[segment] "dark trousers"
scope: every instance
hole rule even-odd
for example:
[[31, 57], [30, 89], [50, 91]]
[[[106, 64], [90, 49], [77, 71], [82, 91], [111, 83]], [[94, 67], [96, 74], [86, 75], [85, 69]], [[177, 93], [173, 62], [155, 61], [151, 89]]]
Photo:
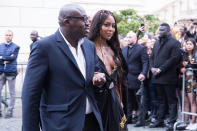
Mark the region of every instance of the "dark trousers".
[[149, 110], [151, 111], [151, 115], [154, 117], [156, 116], [157, 110], [157, 95], [155, 86], [152, 82], [151, 79], [146, 79], [144, 82], [145, 88], [144, 88], [145, 104], [146, 111], [150, 111]]
[[128, 89], [128, 111], [127, 109], [128, 115], [127, 113], [128, 117], [132, 117], [132, 111], [134, 110], [138, 110], [138, 104], [136, 96], [136, 93], [138, 89]]
[[94, 114], [92, 113], [88, 114], [85, 116], [85, 122], [84, 126], [83, 131], [100, 131], [100, 128], [97, 120]]
[[166, 108], [168, 108], [169, 116], [169, 123], [173, 123], [176, 122], [177, 116], [177, 103], [176, 90], [176, 86], [174, 85], [163, 85], [157, 84], [155, 85], [156, 87], [158, 103], [158, 120], [163, 121], [165, 118], [166, 112]]

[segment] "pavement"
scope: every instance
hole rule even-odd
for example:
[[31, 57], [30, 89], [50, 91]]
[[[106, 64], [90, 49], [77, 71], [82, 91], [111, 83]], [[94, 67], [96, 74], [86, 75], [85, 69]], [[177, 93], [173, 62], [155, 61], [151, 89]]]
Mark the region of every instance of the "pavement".
[[[21, 130], [22, 124], [22, 112], [21, 107], [22, 107], [21, 103], [21, 99], [19, 98], [17, 98], [16, 101], [13, 117], [14, 118], [8, 118], [10, 119], [4, 118], [5, 117], [0, 118], [0, 131], [21, 131], [22, 129]], [[129, 131], [165, 131], [165, 128], [159, 128], [151, 129], [146, 126], [147, 127], [139, 127], [137, 128], [133, 127], [133, 124], [129, 124], [128, 127]], [[4, 108], [3, 109], [3, 115], [4, 117], [4, 113], [6, 109]], [[3, 107], [5, 106], [1, 106]]]
[[16, 99], [15, 107], [14, 111], [13, 118], [4, 118], [4, 113], [5, 115], [6, 109], [5, 110], [4, 106], [1, 107], [3, 107], [2, 109], [3, 117], [0, 118], [0, 131], [19, 131], [23, 130], [21, 129], [22, 125], [21, 127], [22, 123], [22, 110], [21, 99]]
[[[17, 98], [16, 100], [15, 107], [14, 111], [13, 118], [6, 119], [3, 117], [0, 118], [0, 131], [21, 131], [22, 123], [22, 111], [21, 98], [20, 100], [21, 94], [22, 85], [23, 81], [25, 72], [24, 70], [26, 69], [21, 68], [19, 71], [19, 75], [17, 76], [16, 87], [16, 94]], [[165, 128], [157, 128], [151, 129], [146, 126], [145, 127], [141, 127], [135, 128], [133, 124], [129, 124], [128, 127], [129, 131], [165, 131]], [[8, 95], [7, 90], [8, 89], [4, 88], [2, 93], [4, 97]], [[3, 110], [3, 116], [6, 109], [3, 107], [5, 106], [2, 106]]]

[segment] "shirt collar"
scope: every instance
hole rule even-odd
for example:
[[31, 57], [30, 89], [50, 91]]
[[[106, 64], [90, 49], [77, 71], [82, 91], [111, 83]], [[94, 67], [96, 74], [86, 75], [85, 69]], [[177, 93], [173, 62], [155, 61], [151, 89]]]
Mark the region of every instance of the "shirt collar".
[[[73, 47], [72, 46], [64, 36], [61, 31], [59, 27], [59, 31], [61, 35], [69, 47]], [[82, 40], [81, 38], [78, 42], [78, 47], [81, 46], [84, 41], [83, 37]]]
[[5, 42], [5, 46], [6, 44], [7, 46], [11, 44], [13, 42], [6, 43], [8, 42]]
[[129, 44], [127, 45], [131, 48], [135, 46], [136, 44], [137, 43], [131, 45]]

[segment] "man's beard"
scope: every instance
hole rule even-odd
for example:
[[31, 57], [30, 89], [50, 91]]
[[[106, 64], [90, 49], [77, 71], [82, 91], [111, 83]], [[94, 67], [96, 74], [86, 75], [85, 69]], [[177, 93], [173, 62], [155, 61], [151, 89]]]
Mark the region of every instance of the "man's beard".
[[136, 43], [130, 43], [127, 45], [132, 46]]
[[6, 44], [8, 44], [12, 41], [6, 41]]
[[169, 37], [169, 34], [164, 35], [160, 36], [159, 35], [159, 39], [165, 39]]

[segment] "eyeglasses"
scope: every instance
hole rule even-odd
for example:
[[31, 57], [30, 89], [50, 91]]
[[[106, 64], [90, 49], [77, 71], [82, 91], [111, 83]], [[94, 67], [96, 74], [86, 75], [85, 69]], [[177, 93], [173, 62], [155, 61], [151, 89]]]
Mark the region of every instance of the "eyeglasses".
[[89, 21], [88, 20], [88, 17], [86, 16], [68, 16], [65, 18], [75, 19], [79, 19], [85, 22]]

